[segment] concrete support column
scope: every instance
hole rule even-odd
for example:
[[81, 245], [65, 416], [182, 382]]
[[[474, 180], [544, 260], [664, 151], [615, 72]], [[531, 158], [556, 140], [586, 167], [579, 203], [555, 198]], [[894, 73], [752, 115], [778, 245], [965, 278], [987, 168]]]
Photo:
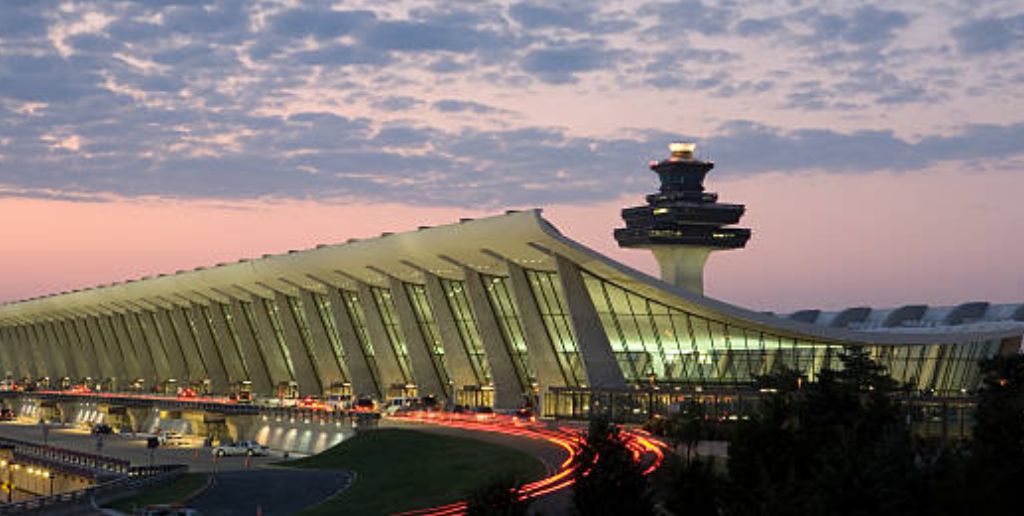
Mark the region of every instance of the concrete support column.
[[206, 318], [202, 306], [195, 304], [187, 309], [186, 316], [190, 318], [195, 329], [197, 344], [210, 380], [213, 393], [228, 393], [229, 382], [221, 354], [214, 340], [212, 331]]
[[79, 338], [76, 331], [74, 320], [61, 320], [57, 322], [57, 327], [63, 334], [70, 348], [75, 372], [75, 381], [79, 380], [90, 375], [89, 364], [85, 357], [84, 349], [84, 345]]
[[138, 315], [130, 312], [120, 314], [125, 326], [131, 342], [138, 358], [143, 377], [146, 379], [150, 386], [154, 386], [165, 378], [160, 375], [156, 366], [156, 359], [148, 341], [149, 340], [143, 330], [140, 324]]
[[531, 387], [521, 383], [496, 315], [492, 308], [480, 274], [476, 271], [467, 267], [463, 267], [468, 298], [473, 310], [494, 384], [494, 407], [498, 409], [515, 409], [521, 407], [525, 399], [524, 395]]
[[8, 372], [14, 377], [19, 378], [24, 376], [19, 350], [18, 339], [16, 335], [14, 326], [10, 326], [2, 329], [4, 337], [4, 354], [7, 358], [5, 364], [6, 372]]
[[205, 357], [201, 353], [184, 308], [175, 306], [169, 312], [169, 316], [178, 338], [189, 373], [188, 379], [195, 382], [204, 380], [210, 378], [204, 362]]
[[405, 385], [406, 381], [402, 373], [397, 356], [385, 329], [382, 317], [375, 301], [371, 290], [368, 285], [361, 283], [358, 286], [358, 297], [364, 313], [367, 332], [372, 346], [380, 375], [382, 395], [386, 395], [389, 388], [397, 384]]
[[39, 378], [45, 375], [45, 368], [43, 362], [44, 353], [41, 348], [41, 344], [38, 342], [30, 324], [26, 324], [19, 327], [21, 337], [26, 344], [24, 349], [28, 358], [29, 374], [33, 379]]
[[316, 369], [319, 375], [322, 388], [327, 391], [332, 384], [345, 382], [345, 375], [338, 357], [327, 334], [328, 330], [322, 323], [313, 293], [304, 289], [299, 289], [299, 307], [302, 311], [309, 330], [310, 342], [307, 343], [310, 353], [315, 359]]
[[172, 377], [181, 382], [186, 382], [190, 377], [188, 366], [182, 346], [180, 343], [169, 314], [166, 309], [161, 309], [154, 312], [155, 316], [154, 320], [172, 373]]
[[334, 318], [353, 391], [356, 396], [369, 396], [380, 399], [386, 394], [386, 386], [378, 385], [375, 379], [377, 373], [373, 369], [375, 365], [370, 363], [361, 345], [357, 330], [348, 311], [347, 305], [342, 292], [335, 287], [325, 284], [328, 288], [328, 297], [331, 313]]
[[152, 356], [155, 369], [160, 383], [171, 378], [176, 378], [175, 371], [171, 366], [171, 362], [163, 343], [163, 338], [157, 326], [155, 311], [145, 310], [138, 314], [138, 321], [149, 350]]
[[[226, 375], [229, 382], [238, 382], [250, 380], [243, 358], [238, 354], [241, 343], [236, 347], [232, 331], [228, 324], [226, 311], [230, 310], [229, 306], [219, 303], [213, 303], [208, 309], [212, 324], [210, 328], [214, 337], [214, 343], [221, 356]], [[258, 357], [245, 357], [251, 360], [258, 360]]]
[[70, 345], [64, 337], [63, 333], [58, 326], [61, 322], [54, 320], [46, 322], [46, 330], [55, 344], [61, 365], [60, 369], [61, 377], [65, 376], [72, 378], [76, 376], [76, 372], [71, 353]]
[[457, 392], [467, 385], [479, 385], [479, 380], [477, 379], [456, 321], [439, 278], [428, 272], [423, 272], [426, 293], [441, 337], [449, 378], [453, 385], [453, 390]]
[[85, 376], [90, 377], [95, 380], [104, 378], [103, 372], [100, 368], [99, 359], [100, 350], [94, 344], [93, 339], [88, 330], [84, 319], [80, 318], [76, 318], [73, 322], [74, 329], [81, 344], [82, 353], [85, 358], [87, 374]]
[[11, 343], [8, 334], [8, 328], [0, 325], [0, 377], [5, 377], [8, 373], [13, 375], [12, 360], [12, 354], [9, 348]]
[[107, 342], [103, 335], [99, 323], [99, 317], [91, 315], [84, 318], [85, 326], [92, 341], [97, 354], [97, 361], [100, 372], [101, 378], [105, 379], [118, 377], [119, 370], [115, 368], [112, 360], [113, 356], [113, 344]]
[[104, 341], [107, 352], [107, 359], [110, 364], [112, 373], [111, 376], [115, 377], [119, 380], [119, 384], [123, 384], [123, 380], [136, 377], [134, 373], [129, 370], [124, 352], [110, 326], [108, 316], [104, 315], [99, 315], [95, 317], [95, 323], [97, 327], [100, 338]]
[[288, 296], [280, 292], [275, 292], [274, 301], [278, 309], [283, 332], [283, 336], [291, 358], [296, 381], [298, 382], [300, 394], [304, 396], [309, 395], [317, 396], [322, 394], [325, 389], [317, 370], [312, 363], [307, 345], [293, 313]]
[[393, 277], [389, 278], [390, 288], [395, 307], [395, 313], [401, 330], [404, 336], [414, 379], [420, 395], [430, 395], [447, 400], [452, 396], [440, 373], [437, 369], [430, 348], [435, 343], [427, 342], [420, 328], [407, 291], [401, 281]]
[[146, 374], [142, 367], [141, 360], [138, 354], [136, 346], [128, 330], [122, 314], [116, 312], [108, 315], [108, 320], [115, 338], [119, 343], [123, 354], [127, 371], [133, 381], [140, 378], [146, 380]]
[[525, 271], [522, 267], [512, 261], [506, 261], [513, 296], [523, 324], [524, 336], [528, 350], [528, 356], [536, 377], [539, 392], [543, 395], [552, 387], [563, 386], [567, 384], [552, 342], [548, 333]]
[[265, 395], [271, 395], [275, 389], [260, 346], [245, 315], [242, 302], [236, 299], [231, 299], [230, 306], [233, 326], [236, 330], [240, 340], [241, 352], [245, 354], [245, 359], [252, 387], [255, 393]]
[[672, 246], [665, 245], [650, 247], [659, 265], [661, 279], [667, 282], [683, 288], [698, 295], [703, 295], [704, 289], [703, 271], [707, 260], [711, 252], [716, 250], [708, 247], [686, 246]]
[[573, 262], [559, 255], [555, 255], [558, 273], [580, 354], [589, 388], [626, 388], [626, 383], [622, 371], [615, 357], [601, 321], [578, 268]]
[[292, 376], [284, 356], [284, 350], [275, 330], [263, 298], [254, 297], [251, 305], [258, 329], [259, 337], [256, 341], [262, 344], [263, 355], [267, 365], [273, 385], [293, 380]]

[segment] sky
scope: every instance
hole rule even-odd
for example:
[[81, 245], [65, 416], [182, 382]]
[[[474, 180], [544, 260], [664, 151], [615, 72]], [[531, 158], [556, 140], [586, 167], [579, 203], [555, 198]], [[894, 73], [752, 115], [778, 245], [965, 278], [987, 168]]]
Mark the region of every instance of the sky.
[[1024, 301], [1024, 102], [1024, 5], [1020, 1], [848, 2], [759, 1], [369, 2], [198, 0], [104, 1], [3, 0], [0, 4], [0, 271], [0, 302], [154, 274], [497, 213], [506, 209], [540, 207], [563, 233], [647, 273], [657, 272], [652, 258], [643, 251], [617, 249], [611, 235], [622, 207], [638, 204], [658, 185], [646, 162], [665, 157], [670, 140], [696, 140], [699, 155], [717, 163], [706, 184], [724, 200], [748, 205], [743, 224], [755, 230], [746, 250], [715, 253], [705, 274], [707, 295], [754, 309], [784, 311], [810, 307]]

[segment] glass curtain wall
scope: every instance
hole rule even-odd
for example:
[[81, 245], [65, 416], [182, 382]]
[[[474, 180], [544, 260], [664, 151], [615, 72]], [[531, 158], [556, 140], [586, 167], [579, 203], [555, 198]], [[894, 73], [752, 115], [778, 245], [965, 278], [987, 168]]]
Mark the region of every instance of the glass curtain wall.
[[496, 316], [501, 328], [506, 347], [509, 351], [514, 363], [517, 375], [524, 389], [533, 385], [537, 379], [529, 363], [526, 344], [520, 316], [517, 308], [513, 301], [509, 291], [508, 279], [504, 277], [480, 274], [488, 295], [492, 310]]
[[388, 387], [381, 385], [379, 373], [377, 366], [373, 348], [370, 341], [366, 324], [366, 317], [359, 299], [357, 292], [353, 291], [340, 290], [343, 299], [345, 303], [345, 308], [352, 322], [360, 346], [365, 356], [375, 383], [382, 391]]
[[264, 358], [257, 349], [255, 358], [245, 352], [243, 348], [234, 317], [228, 305], [217, 303], [213, 309], [219, 310], [225, 322], [231, 342], [237, 352], [247, 379], [252, 379], [252, 368], [258, 364], [250, 364], [248, 360], [253, 359], [258, 360], [262, 366], [263, 370], [267, 370]]
[[458, 328], [461, 344], [466, 352], [479, 385], [488, 385], [491, 381], [491, 374], [480, 335], [477, 326], [476, 320], [471, 308], [463, 281], [451, 280], [441, 278], [441, 285]]
[[[583, 270], [583, 277], [618, 361], [627, 380], [637, 384], [664, 382], [715, 384], [748, 384], [757, 377], [785, 368], [800, 371], [812, 381], [823, 368], [838, 369], [841, 365], [838, 356], [843, 346], [825, 342], [797, 339], [728, 324], [675, 308], [637, 294]], [[872, 357], [887, 369], [896, 380], [907, 383], [919, 390], [933, 390], [952, 393], [962, 388], [973, 389], [978, 380], [977, 360], [992, 356], [998, 349], [998, 342], [969, 342], [965, 344], [866, 346]]]
[[[304, 349], [314, 369], [315, 374], [320, 378], [325, 378], [319, 366], [318, 357], [313, 354], [312, 336], [308, 321], [306, 318], [304, 309], [302, 305], [302, 301], [298, 298], [287, 296], [286, 299], [299, 331], [300, 338]], [[339, 369], [341, 369], [344, 381], [348, 381], [347, 374], [339, 361]], [[330, 357], [336, 360], [338, 357]], [[324, 389], [330, 386], [324, 385]]]
[[404, 287], [410, 300], [419, 330], [424, 341], [428, 347], [437, 376], [450, 392], [451, 377], [448, 371], [441, 339], [435, 316], [427, 298], [425, 286], [417, 284], [404, 283]]
[[274, 340], [277, 344], [278, 348], [284, 357], [287, 368], [290, 378], [295, 379], [295, 375], [293, 361], [285, 339], [279, 310], [276, 303], [273, 299], [263, 298], [262, 300], [268, 314], [274, 334]]
[[313, 298], [318, 316], [326, 334], [335, 358], [340, 367], [345, 380], [349, 381], [349, 373], [346, 365], [344, 352], [335, 320], [331, 311], [328, 297], [325, 294], [313, 293]]
[[391, 292], [386, 289], [375, 287], [370, 287], [376, 305], [380, 313], [389, 342], [397, 358], [404, 381], [408, 384], [414, 383], [406, 345], [398, 324]]
[[586, 385], [586, 380], [577, 345], [572, 332], [568, 309], [566, 305], [557, 273], [527, 269], [526, 274], [529, 281], [534, 299], [540, 311], [546, 329], [558, 360], [566, 386], [575, 387]]

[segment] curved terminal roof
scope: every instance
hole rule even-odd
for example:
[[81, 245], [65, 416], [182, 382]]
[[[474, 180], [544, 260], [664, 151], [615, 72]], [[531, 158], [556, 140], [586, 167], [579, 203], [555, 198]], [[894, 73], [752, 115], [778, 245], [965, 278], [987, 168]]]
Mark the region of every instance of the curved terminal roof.
[[323, 293], [326, 285], [355, 289], [355, 279], [386, 288], [389, 276], [412, 282], [418, 282], [423, 269], [439, 276], [460, 279], [462, 265], [490, 274], [506, 274], [505, 259], [532, 269], [557, 270], [552, 254], [562, 255], [594, 274], [666, 304], [710, 318], [789, 337], [842, 344], [937, 344], [1019, 337], [1024, 333], [1024, 305], [991, 305], [987, 303], [968, 303], [956, 307], [936, 308], [914, 305], [884, 311], [861, 307], [835, 312], [808, 310], [781, 317], [750, 310], [686, 291], [615, 261], [562, 235], [537, 209], [478, 219], [464, 219], [457, 223], [331, 245], [217, 265], [44, 296], [0, 305], [0, 323], [22, 323], [81, 313], [101, 313], [119, 309], [185, 302], [227, 301], [230, 296], [253, 295], [272, 298], [274, 291], [296, 294], [299, 287]]

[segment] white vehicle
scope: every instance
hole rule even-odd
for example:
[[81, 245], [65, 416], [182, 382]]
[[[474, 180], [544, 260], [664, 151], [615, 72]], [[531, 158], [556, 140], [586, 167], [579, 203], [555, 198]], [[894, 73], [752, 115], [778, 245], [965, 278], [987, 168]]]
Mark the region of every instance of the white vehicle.
[[246, 455], [251, 456], [263, 456], [267, 455], [268, 451], [267, 447], [259, 444], [254, 441], [241, 441], [231, 444], [222, 444], [216, 447], [212, 450], [212, 454], [217, 457]]

